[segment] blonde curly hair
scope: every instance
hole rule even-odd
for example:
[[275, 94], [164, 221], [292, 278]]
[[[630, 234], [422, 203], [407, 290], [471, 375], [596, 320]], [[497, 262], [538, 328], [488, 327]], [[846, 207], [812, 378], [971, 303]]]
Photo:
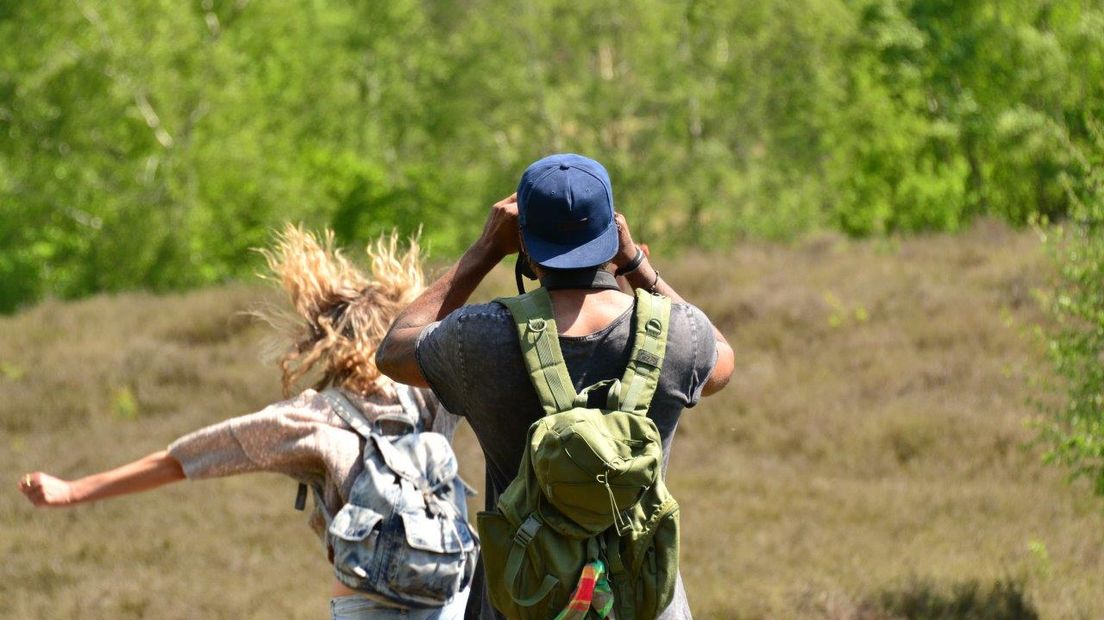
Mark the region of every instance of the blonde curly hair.
[[299, 226], [290, 224], [276, 234], [272, 247], [261, 250], [271, 273], [262, 275], [265, 279], [276, 281], [290, 299], [295, 314], [281, 320], [270, 313], [260, 313], [289, 341], [278, 361], [285, 396], [291, 396], [302, 379], [316, 370], [322, 374], [313, 386], [316, 390], [336, 386], [366, 395], [374, 393], [381, 388], [381, 377], [374, 360], [377, 347], [395, 318], [425, 287], [417, 237], [411, 238], [405, 249], [400, 249], [397, 232], [382, 236], [366, 248], [371, 270], [366, 274], [343, 255], [335, 245], [333, 232], [327, 229], [318, 237]]

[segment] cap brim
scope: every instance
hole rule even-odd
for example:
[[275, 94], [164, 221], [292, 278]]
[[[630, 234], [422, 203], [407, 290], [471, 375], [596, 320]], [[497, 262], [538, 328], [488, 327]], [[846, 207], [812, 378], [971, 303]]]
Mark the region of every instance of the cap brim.
[[609, 227], [593, 240], [581, 245], [561, 245], [549, 242], [523, 231], [523, 236], [527, 251], [534, 262], [541, 266], [556, 269], [578, 269], [602, 265], [614, 257], [619, 246], [618, 234], [615, 220], [611, 220]]

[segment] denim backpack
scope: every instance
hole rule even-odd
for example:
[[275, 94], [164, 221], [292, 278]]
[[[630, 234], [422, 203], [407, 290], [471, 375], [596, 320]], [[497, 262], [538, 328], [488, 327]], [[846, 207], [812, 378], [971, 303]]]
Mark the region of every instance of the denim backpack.
[[621, 379], [601, 382], [576, 394], [561, 352], [549, 294], [541, 288], [520, 296], [496, 300], [508, 308], [516, 326], [524, 360], [545, 415], [530, 426], [518, 475], [500, 497], [495, 510], [478, 513], [478, 527], [482, 540], [488, 590], [494, 606], [512, 620], [612, 617], [639, 620], [655, 618], [672, 601], [678, 569], [678, 504], [668, 492], [662, 476], [662, 443], [654, 422], [647, 417], [665, 355], [671, 304], [668, 299], [637, 290], [634, 339], [627, 368]]
[[362, 459], [364, 469], [353, 483], [348, 501], [329, 523], [328, 534], [336, 577], [346, 586], [384, 601], [415, 608], [440, 607], [469, 584], [476, 565], [479, 543], [465, 516], [466, 484], [459, 478], [457, 461], [446, 436], [432, 432], [421, 432], [418, 412], [407, 386], [396, 385], [405, 414], [381, 416], [371, 422], [337, 389], [328, 389], [322, 393], [337, 414], [365, 439]]

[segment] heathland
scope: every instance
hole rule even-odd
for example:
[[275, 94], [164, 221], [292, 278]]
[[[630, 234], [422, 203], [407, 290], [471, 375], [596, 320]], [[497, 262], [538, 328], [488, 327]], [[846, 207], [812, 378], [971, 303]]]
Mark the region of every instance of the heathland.
[[[1048, 320], [1039, 299], [1052, 270], [1036, 236], [984, 221], [963, 234], [853, 241], [830, 233], [787, 245], [740, 243], [720, 252], [654, 259], [667, 278], [718, 322], [737, 352], [737, 373], [729, 389], [684, 413], [674, 446], [668, 482], [683, 506], [683, 569], [695, 614], [705, 618], [1098, 618], [1104, 616], [1104, 504], [1082, 485], [1064, 480], [1062, 471], [1041, 464], [1041, 449], [1033, 446], [1036, 386], [1050, 372], [1034, 327]], [[197, 427], [259, 408], [280, 397], [276, 371], [266, 353], [267, 328], [247, 315], [257, 304], [281, 301], [269, 289], [239, 284], [165, 296], [136, 293], [40, 304], [0, 320], [0, 466], [7, 487], [0, 497], [0, 616], [14, 618], [314, 618], [324, 614], [328, 580], [324, 554], [293, 506], [294, 483], [270, 474], [180, 485], [154, 493], [67, 510], [35, 511], [15, 491], [19, 473], [36, 468], [71, 477], [138, 457]], [[465, 426], [456, 442], [468, 478], [482, 487], [481, 456]], [[509, 275], [504, 267], [477, 295], [481, 299], [510, 291]]]

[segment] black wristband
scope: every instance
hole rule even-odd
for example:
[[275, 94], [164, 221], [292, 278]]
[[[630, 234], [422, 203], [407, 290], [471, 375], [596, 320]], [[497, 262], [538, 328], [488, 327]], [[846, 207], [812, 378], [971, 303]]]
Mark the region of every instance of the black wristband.
[[642, 263], [646, 256], [643, 250], [637, 245], [637, 253], [633, 259], [625, 266], [616, 270], [614, 275], [619, 277], [628, 275], [636, 270]]

